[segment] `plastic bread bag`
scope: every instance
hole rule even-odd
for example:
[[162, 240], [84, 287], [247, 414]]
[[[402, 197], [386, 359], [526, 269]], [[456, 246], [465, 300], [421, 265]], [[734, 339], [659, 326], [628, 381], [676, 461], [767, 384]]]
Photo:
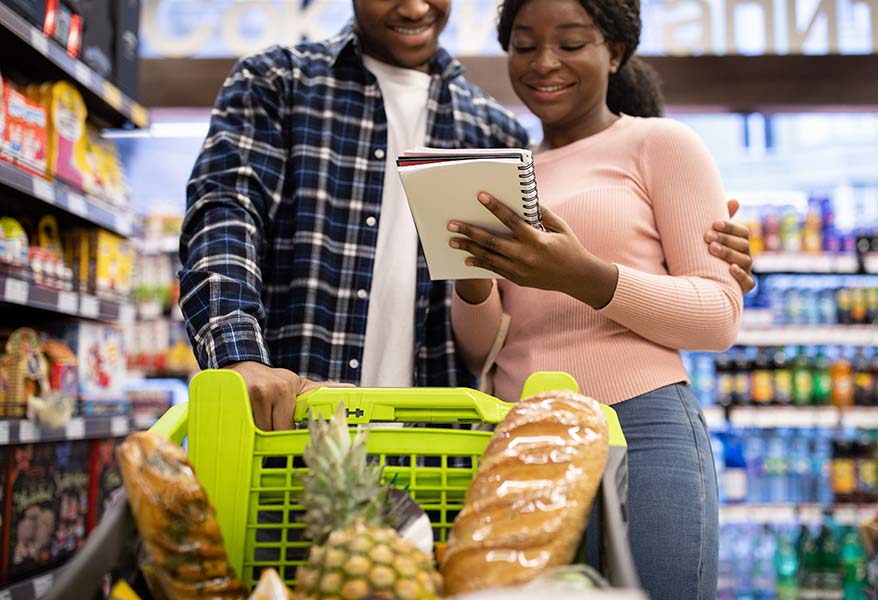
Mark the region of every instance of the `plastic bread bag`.
[[575, 556], [603, 475], [608, 453], [608, 423], [596, 400], [569, 391], [541, 393], [517, 403], [496, 430], [482, 457], [478, 470], [467, 492], [464, 507], [455, 520], [441, 566], [446, 592], [453, 594], [500, 587], [521, 586], [553, 567], [569, 565]]
[[246, 590], [230, 568], [213, 507], [182, 449], [162, 436], [148, 432], [137, 432], [127, 437], [117, 450], [119, 465], [132, 513], [144, 543], [145, 557], [141, 566], [154, 595], [170, 599], [201, 598], [246, 598]]

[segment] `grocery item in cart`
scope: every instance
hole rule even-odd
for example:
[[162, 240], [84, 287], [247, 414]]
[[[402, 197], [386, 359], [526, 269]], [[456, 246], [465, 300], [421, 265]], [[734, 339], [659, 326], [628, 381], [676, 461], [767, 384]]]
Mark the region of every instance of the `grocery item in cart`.
[[392, 600], [427, 600], [438, 597], [441, 590], [441, 578], [432, 566], [432, 557], [418, 549], [411, 541], [401, 537], [387, 521], [388, 489], [381, 479], [381, 466], [367, 463], [366, 441], [369, 431], [361, 428], [351, 440], [345, 405], [340, 403], [334, 416], [329, 421], [309, 419], [310, 445], [306, 446], [303, 457], [309, 471], [303, 478], [303, 492], [301, 503], [306, 510], [307, 536], [314, 540], [306, 562], [297, 572], [297, 591], [308, 598], [331, 597], [345, 599], [377, 597]]
[[552, 567], [571, 564], [585, 529], [593, 500], [600, 484], [608, 453], [608, 423], [596, 401], [570, 391], [542, 393], [519, 402], [497, 428], [483, 455], [478, 471], [467, 492], [465, 506], [455, 520], [441, 567], [446, 592], [454, 594], [483, 589], [521, 585]]
[[230, 568], [214, 510], [182, 449], [160, 435], [148, 432], [137, 432], [129, 436], [119, 448], [118, 459], [130, 505], [146, 550], [148, 561], [142, 568], [154, 595], [159, 598], [180, 599], [203, 597], [241, 598], [246, 595], [245, 589]]

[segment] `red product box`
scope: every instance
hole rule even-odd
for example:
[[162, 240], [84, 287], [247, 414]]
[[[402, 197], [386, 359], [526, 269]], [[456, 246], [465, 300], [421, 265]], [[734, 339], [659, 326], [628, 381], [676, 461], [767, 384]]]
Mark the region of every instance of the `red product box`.
[[0, 135], [0, 157], [26, 171], [41, 177], [45, 177], [47, 166], [48, 132], [46, 108], [17, 90], [5, 79], [0, 81]]
[[89, 494], [90, 502], [88, 525], [89, 532], [98, 525], [103, 515], [113, 504], [121, 493], [123, 483], [120, 470], [116, 458], [116, 448], [122, 442], [121, 438], [92, 439], [91, 456], [91, 467], [90, 490]]

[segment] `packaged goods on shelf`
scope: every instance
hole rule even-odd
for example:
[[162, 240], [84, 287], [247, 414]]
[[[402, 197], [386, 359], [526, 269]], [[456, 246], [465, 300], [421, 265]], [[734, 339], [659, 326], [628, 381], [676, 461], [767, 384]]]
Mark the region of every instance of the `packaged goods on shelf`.
[[80, 54], [83, 31], [83, 21], [80, 8], [80, 2], [72, 0], [47, 0], [37, 3], [44, 6], [43, 33], [47, 36], [52, 38], [64, 48], [71, 57], [78, 58]]
[[78, 440], [51, 444], [54, 450], [53, 476], [55, 480], [55, 487], [57, 519], [52, 548], [52, 561], [59, 563], [68, 558], [80, 547], [86, 538], [89, 503], [90, 473], [91, 469], [89, 440]]
[[65, 325], [63, 339], [69, 344], [76, 356], [79, 394], [84, 414], [89, 415], [112, 414], [129, 414], [129, 405], [124, 396], [124, 384], [126, 360], [124, 343], [120, 328], [115, 325], [82, 322]]
[[32, 174], [42, 177], [46, 176], [48, 145], [48, 121], [45, 107], [17, 90], [8, 80], [0, 77], [0, 158]]
[[121, 442], [120, 438], [107, 438], [91, 440], [91, 474], [90, 479], [88, 529], [90, 532], [99, 523], [102, 516], [115, 501], [121, 492], [122, 486], [121, 474], [116, 459], [116, 449]]
[[25, 444], [11, 449], [7, 502], [5, 512], [9, 517], [5, 534], [3, 553], [7, 574], [10, 580], [16, 580], [54, 565], [52, 550], [57, 521], [56, 500], [56, 486], [53, 474], [55, 451], [51, 444]]
[[76, 285], [80, 291], [111, 299], [129, 297], [131, 290], [134, 255], [133, 249], [127, 241], [119, 236], [99, 228], [82, 228], [69, 231], [66, 236], [66, 252]]
[[0, 271], [5, 275], [19, 276], [28, 271], [29, 265], [29, 240], [27, 234], [19, 221], [10, 217], [0, 217]]
[[115, 53], [114, 44], [115, 39], [111, 10], [112, 0], [89, 0], [83, 4], [83, 14], [84, 26], [81, 59], [104, 79], [110, 79], [114, 68]]
[[7, 486], [9, 474], [10, 450], [10, 446], [0, 446], [0, 583], [7, 581], [7, 561], [4, 550], [7, 544], [7, 531], [9, 518], [6, 508], [8, 500]]
[[70, 347], [59, 340], [47, 339], [41, 343], [41, 348], [49, 363], [49, 382], [51, 389], [70, 397], [76, 398], [78, 394], [77, 363], [76, 357]]
[[139, 31], [141, 11], [141, 0], [115, 0], [110, 3], [110, 8], [113, 18], [115, 44], [114, 49], [114, 68], [112, 79], [122, 92], [135, 99], [138, 94], [140, 48], [139, 43]]
[[48, 83], [35, 87], [37, 93], [48, 110], [49, 119], [48, 136], [48, 174], [52, 177], [61, 180], [79, 190], [87, 190], [92, 173], [88, 160], [88, 139], [86, 133], [87, 110], [83, 99], [77, 88], [64, 80], [53, 83]]
[[40, 348], [40, 342], [36, 332], [28, 328], [22, 328], [12, 333], [6, 343], [6, 352], [0, 359], [0, 378], [4, 382], [0, 389], [0, 416], [21, 418], [25, 416], [29, 398], [50, 392], [48, 363]]

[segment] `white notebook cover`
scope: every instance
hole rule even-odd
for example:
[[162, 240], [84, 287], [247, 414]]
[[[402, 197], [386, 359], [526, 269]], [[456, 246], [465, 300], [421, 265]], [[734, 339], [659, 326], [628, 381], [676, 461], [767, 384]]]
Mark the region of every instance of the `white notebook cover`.
[[399, 172], [421, 243], [423, 247], [431, 280], [478, 279], [497, 279], [502, 277], [488, 270], [466, 265], [464, 261], [470, 254], [466, 251], [449, 247], [448, 241], [461, 235], [447, 231], [447, 226], [451, 219], [484, 227], [499, 235], [510, 236], [511, 232], [485, 207], [476, 199], [479, 192], [488, 192], [525, 218], [521, 178], [523, 162], [515, 159], [477, 159], [398, 167]]

